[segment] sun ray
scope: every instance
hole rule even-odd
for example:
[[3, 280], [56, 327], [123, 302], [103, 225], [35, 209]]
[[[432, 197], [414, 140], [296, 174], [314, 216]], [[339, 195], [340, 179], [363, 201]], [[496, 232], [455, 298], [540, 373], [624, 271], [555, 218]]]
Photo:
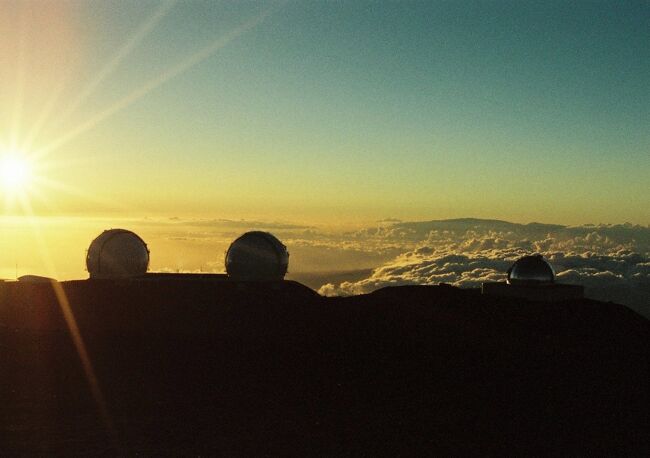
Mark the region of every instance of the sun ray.
[[64, 111], [60, 115], [57, 120], [56, 125], [60, 125], [64, 123], [87, 98], [93, 94], [103, 81], [118, 69], [122, 62], [149, 34], [167, 15], [176, 4], [178, 0], [167, 0], [160, 5], [145, 21], [132, 36], [113, 56], [101, 69], [95, 78], [81, 91]]
[[57, 211], [60, 209], [55, 205], [54, 200], [48, 198], [43, 191], [39, 187], [35, 186], [30, 189], [28, 196], [24, 196], [24, 198], [28, 198], [32, 201], [43, 205], [50, 211]]
[[96, 114], [44, 147], [36, 151], [35, 155], [39, 158], [49, 154], [88, 130], [96, 126], [109, 117], [119, 112], [170, 80], [182, 74], [191, 68], [207, 59], [241, 35], [253, 29], [279, 8], [281, 6], [273, 6], [217, 39], [160, 75], [149, 80], [143, 85]]
[[[49, 210], [57, 210], [53, 204], [56, 200], [47, 195], [50, 190], [80, 198], [84, 201], [96, 204], [97, 208], [124, 212], [129, 210], [128, 206], [120, 204], [114, 200], [102, 197], [87, 190], [46, 177], [42, 172], [62, 165], [51, 161], [35, 163], [31, 157], [15, 151], [0, 157], [0, 195], [4, 195], [4, 213], [12, 213], [22, 201], [27, 202], [33, 201], [43, 205]], [[66, 162], [65, 167], [69, 166], [71, 162]]]
[[117, 210], [128, 211], [128, 206], [119, 204], [112, 200], [106, 199], [77, 187], [47, 178], [40, 175], [34, 179], [39, 184], [50, 189], [60, 191], [73, 196], [80, 197], [85, 200], [92, 202], [112, 210]]
[[32, 126], [26, 136], [20, 148], [25, 151], [31, 151], [33, 143], [49, 119], [56, 105], [56, 103], [62, 94], [65, 87], [65, 80], [61, 79], [59, 82], [41, 111], [36, 121]]
[[14, 95], [14, 104], [10, 132], [9, 131], [10, 138], [9, 143], [11, 148], [16, 148], [17, 146], [21, 128], [24, 105], [25, 68], [26, 62], [26, 42], [27, 36], [26, 13], [24, 8], [20, 9], [18, 40], [18, 57], [16, 65], [16, 77]]

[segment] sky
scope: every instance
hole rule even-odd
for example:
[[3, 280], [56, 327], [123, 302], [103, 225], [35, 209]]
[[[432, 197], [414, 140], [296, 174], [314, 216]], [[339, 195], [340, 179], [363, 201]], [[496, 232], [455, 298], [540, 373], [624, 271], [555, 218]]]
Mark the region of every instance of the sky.
[[[150, 243], [154, 270], [222, 271], [223, 252], [234, 237], [246, 229], [265, 228], [287, 236], [294, 273], [348, 271], [353, 276], [311, 279], [331, 286], [328, 291], [361, 291], [383, 282], [373, 280], [379, 267], [401, 266], [403, 256], [428, 245], [427, 234], [407, 246], [397, 240], [352, 234], [408, 222], [471, 217], [522, 224], [537, 222], [582, 228], [635, 225], [642, 235], [650, 223], [650, 4], [645, 1], [394, 1], [390, 2], [338, 1], [4, 1], [0, 10], [0, 251], [0, 277], [8, 278], [27, 273], [55, 273], [60, 279], [83, 276], [83, 252], [95, 235], [109, 227], [134, 228]], [[644, 257], [623, 275], [646, 274], [647, 246], [635, 244], [640, 234], [633, 231], [616, 243]], [[524, 235], [511, 243], [519, 249], [533, 249]], [[472, 225], [454, 236], [471, 238]]]
[[304, 222], [369, 221], [390, 217], [408, 220], [469, 216], [571, 224], [594, 223], [650, 223], [649, 205], [650, 147], [650, 5], [646, 2], [470, 2], [222, 2], [200, 1], [178, 2], [129, 1], [7, 2], [0, 13], [2, 36], [0, 71], [2, 108], [0, 143], [4, 149], [35, 153], [33, 168], [60, 188], [42, 187], [42, 199], [31, 198], [34, 210], [41, 214], [72, 215], [263, 217]]

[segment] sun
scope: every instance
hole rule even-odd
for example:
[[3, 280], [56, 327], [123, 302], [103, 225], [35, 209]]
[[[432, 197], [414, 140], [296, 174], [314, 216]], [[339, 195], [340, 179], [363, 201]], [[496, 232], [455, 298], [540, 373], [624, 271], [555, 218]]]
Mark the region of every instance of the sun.
[[31, 166], [29, 162], [24, 156], [19, 153], [9, 153], [0, 159], [0, 182], [4, 191], [8, 193], [15, 193], [25, 191], [28, 187], [31, 180]]

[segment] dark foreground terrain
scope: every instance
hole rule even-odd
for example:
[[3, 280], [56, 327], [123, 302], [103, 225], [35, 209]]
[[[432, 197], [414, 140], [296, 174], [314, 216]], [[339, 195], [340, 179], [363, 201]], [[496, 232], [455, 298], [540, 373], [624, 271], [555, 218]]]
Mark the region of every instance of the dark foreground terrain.
[[477, 293], [443, 286], [386, 288], [369, 295], [346, 298], [323, 298], [296, 283], [264, 284], [233, 283], [207, 277], [172, 277], [143, 281], [82, 281], [61, 283], [87, 349], [101, 393], [94, 394], [51, 284], [0, 283], [0, 455], [191, 455], [350, 455], [479, 454], [628, 455], [650, 455], [650, 322], [621, 306], [587, 300], [548, 304], [483, 297]]

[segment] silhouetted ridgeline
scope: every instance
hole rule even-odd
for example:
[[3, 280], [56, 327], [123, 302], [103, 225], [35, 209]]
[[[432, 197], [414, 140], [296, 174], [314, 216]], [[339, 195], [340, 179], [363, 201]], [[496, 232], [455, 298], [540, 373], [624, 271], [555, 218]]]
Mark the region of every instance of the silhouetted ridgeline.
[[389, 287], [364, 296], [325, 298], [295, 282], [236, 282], [208, 275], [190, 277], [171, 275], [139, 280], [92, 280], [61, 283], [83, 338], [108, 410], [112, 434], [103, 423], [51, 284], [0, 283], [0, 446], [2, 454], [222, 454], [232, 456], [270, 455], [449, 454], [586, 454], [647, 455], [650, 451], [649, 422], [650, 388], [650, 322], [622, 306], [588, 300], [547, 303], [483, 296], [474, 291], [442, 286]]

